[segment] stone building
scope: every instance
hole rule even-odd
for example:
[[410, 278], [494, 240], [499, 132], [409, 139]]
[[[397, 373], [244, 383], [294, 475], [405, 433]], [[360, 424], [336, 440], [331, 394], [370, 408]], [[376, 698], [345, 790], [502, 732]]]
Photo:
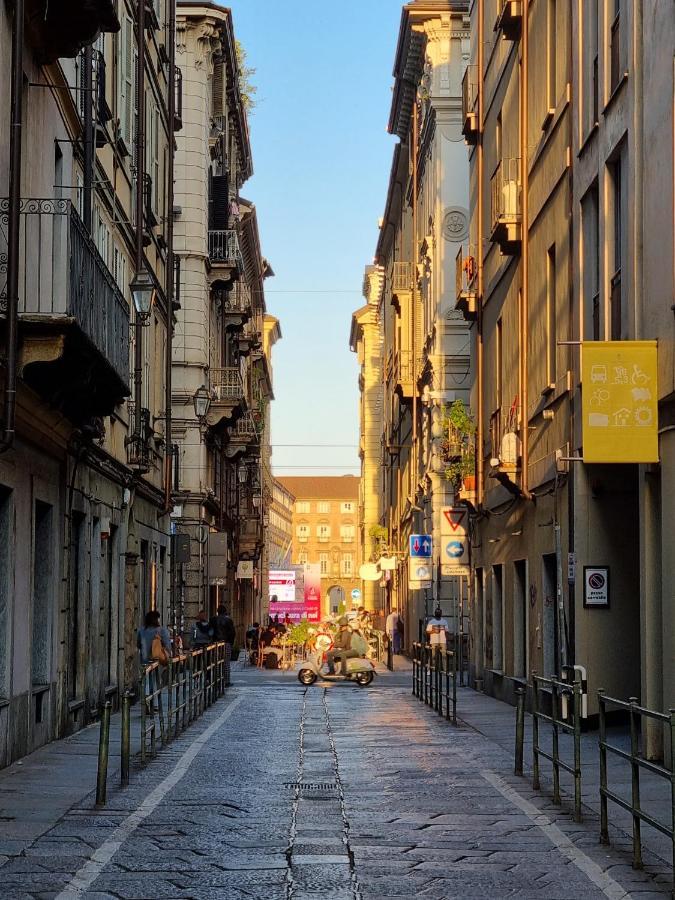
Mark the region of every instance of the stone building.
[[[386, 612], [396, 606], [405, 622], [406, 641], [416, 640], [423, 618], [437, 598], [447, 614], [454, 610], [459, 580], [445, 568], [440, 534], [443, 510], [452, 505], [456, 486], [446, 477], [447, 464], [443, 447], [443, 422], [447, 406], [457, 400], [468, 403], [471, 380], [470, 343], [467, 324], [455, 307], [450, 285], [454, 284], [457, 252], [468, 234], [469, 209], [468, 170], [461, 123], [461, 83], [469, 48], [468, 3], [415, 0], [403, 8], [394, 68], [394, 84], [388, 131], [400, 138], [394, 152], [386, 201], [375, 256], [384, 284], [376, 284], [368, 270], [369, 304], [377, 305], [382, 341], [383, 408], [380, 452], [370, 440], [363, 448], [369, 467], [382, 466], [382, 485], [379, 520], [388, 553], [396, 557], [398, 564], [379, 604]], [[430, 580], [410, 584], [407, 550], [410, 534], [432, 534], [434, 546]]]
[[260, 599], [265, 595], [263, 523], [269, 492], [264, 492], [264, 448], [268, 442], [268, 406], [272, 393], [269, 357], [275, 338], [265, 340], [264, 279], [273, 273], [261, 253], [255, 206], [240, 196], [240, 188], [253, 172], [245, 103], [241, 95], [235, 36], [230, 10], [213, 4], [188, 3], [178, 4], [177, 55], [184, 75], [183, 131], [178, 137], [176, 168], [176, 255], [180, 265], [181, 293], [173, 351], [172, 384], [174, 430], [177, 452], [174, 522], [177, 533], [189, 536], [188, 550], [178, 564], [176, 613], [185, 634], [200, 608], [212, 612], [221, 600], [230, 608], [241, 640], [245, 627], [260, 611]]
[[0, 337], [2, 341], [0, 497], [0, 765], [89, 723], [107, 698], [116, 703], [123, 689], [137, 686], [136, 631], [146, 611], [158, 607], [165, 622], [169, 617], [170, 543], [169, 533], [171, 424], [166, 402], [167, 364], [173, 314], [172, 209], [172, 151], [174, 131], [179, 127], [180, 76], [173, 63], [173, 5], [100, 2], [89, 4], [88, 16], [64, 19], [58, 3], [20, 23], [12, 7], [3, 4], [0, 14], [0, 119], [9, 141], [0, 146]]
[[293, 537], [291, 560], [294, 565], [319, 564], [321, 579], [321, 613], [327, 616], [336, 613], [343, 602], [348, 610], [352, 604], [352, 591], [359, 591], [353, 606], [362, 605], [362, 583], [358, 572], [362, 561], [358, 532], [359, 498], [359, 477], [348, 476], [283, 476], [277, 480], [295, 499], [292, 519]]
[[[350, 335], [350, 349], [357, 354], [359, 369], [359, 420], [361, 472], [359, 488], [359, 539], [362, 557], [365, 562], [376, 562], [381, 556], [380, 549], [386, 542], [380, 523], [380, 507], [382, 492], [382, 446], [383, 384], [382, 331], [380, 315], [380, 305], [385, 276], [382, 269], [376, 266], [367, 266], [362, 290], [367, 303], [353, 314]], [[370, 611], [382, 610], [380, 605], [381, 593], [378, 581], [364, 581], [363, 605]]]
[[[591, 714], [599, 686], [617, 697], [640, 696], [646, 706], [663, 710], [673, 705], [675, 638], [671, 528], [675, 458], [672, 445], [673, 351], [672, 322], [674, 221], [673, 184], [673, 55], [675, 48], [675, 19], [666, 5], [654, 4], [643, 18], [643, 4], [474, 2], [471, 6], [472, 54], [465, 82], [463, 121], [471, 162], [472, 231], [471, 283], [458, 286], [458, 307], [472, 311], [476, 368], [472, 405], [477, 417], [477, 513], [474, 544], [473, 669], [493, 694], [506, 697], [530, 671], [558, 675], [566, 665], [581, 665], [587, 673]], [[583, 463], [582, 388], [580, 342], [658, 339], [659, 465]], [[599, 608], [584, 602], [584, 569], [590, 566], [608, 567], [610, 605]], [[658, 739], [650, 734], [649, 753], [659, 755]]]
[[269, 511], [269, 524], [266, 534], [267, 550], [269, 569], [276, 570], [287, 570], [292, 563], [293, 531], [293, 512], [295, 497], [278, 478], [274, 478], [272, 485], [272, 499]]

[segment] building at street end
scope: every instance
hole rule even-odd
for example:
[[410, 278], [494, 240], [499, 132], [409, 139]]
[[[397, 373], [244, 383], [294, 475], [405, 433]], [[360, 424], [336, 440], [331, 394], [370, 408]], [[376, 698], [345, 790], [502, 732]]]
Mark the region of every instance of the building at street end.
[[180, 553], [176, 559], [176, 613], [180, 632], [187, 634], [200, 608], [212, 614], [222, 601], [234, 617], [240, 641], [248, 624], [260, 615], [265, 588], [264, 524], [269, 502], [269, 403], [272, 397], [270, 353], [279, 333], [277, 320], [265, 323], [264, 281], [273, 272], [261, 252], [255, 205], [240, 196], [240, 189], [253, 172], [245, 101], [242, 94], [231, 10], [213, 4], [179, 3], [177, 21], [177, 55], [183, 75], [183, 128], [177, 141], [175, 216], [176, 253], [181, 289], [174, 344], [171, 389], [175, 447], [173, 524]]
[[295, 497], [290, 491], [278, 478], [274, 478], [272, 484], [272, 498], [269, 510], [269, 525], [266, 531], [266, 539], [269, 570], [287, 570], [293, 562], [293, 513]]
[[[415, 1], [404, 5], [395, 58], [393, 95], [388, 129], [397, 139], [375, 255], [376, 268], [367, 267], [365, 278], [367, 306], [354, 315], [353, 336], [359, 340], [365, 362], [362, 377], [362, 454], [364, 474], [380, 472], [379, 509], [376, 519], [372, 506], [363, 507], [368, 519], [363, 551], [366, 558], [379, 554], [395, 559], [395, 569], [383, 573], [380, 601], [375, 604], [385, 612], [396, 607], [404, 621], [407, 644], [417, 639], [423, 620], [437, 599], [447, 615], [457, 609], [457, 598], [469, 570], [446, 555], [443, 531], [444, 514], [463, 487], [460, 468], [449, 477], [446, 418], [453, 402], [463, 410], [469, 403], [472, 373], [469, 326], [453, 303], [457, 258], [469, 234], [469, 195], [468, 164], [462, 135], [461, 104], [462, 79], [469, 50], [468, 2]], [[375, 397], [373, 358], [379, 349], [382, 384], [382, 408], [369, 423]], [[426, 535], [426, 558], [412, 560], [408, 552], [412, 535]], [[377, 422], [379, 441], [370, 431]]]
[[65, 17], [58, 4], [17, 17], [24, 4], [3, 5], [0, 14], [0, 164], [0, 698], [0, 766], [91, 722], [108, 699], [116, 705], [124, 690], [138, 687], [136, 631], [148, 610], [155, 608], [170, 625], [171, 414], [167, 394], [175, 303], [172, 223], [174, 133], [180, 129], [180, 73], [174, 62], [174, 4], [139, 4], [122, 1], [89, 3], [86, 15]]
[[362, 560], [358, 534], [359, 494], [359, 477], [349, 475], [344, 476], [282, 476], [277, 479], [282, 487], [295, 498], [292, 516], [293, 541], [291, 549], [291, 562], [298, 566], [316, 566], [320, 575], [321, 591], [321, 616], [333, 615], [342, 610], [362, 605], [362, 582], [358, 572]]
[[[470, 390], [475, 425], [476, 493], [471, 505], [472, 619], [472, 672], [492, 694], [506, 698], [531, 671], [554, 677], [575, 664], [588, 685], [590, 714], [597, 712], [596, 693], [600, 687], [616, 698], [640, 697], [644, 706], [664, 712], [675, 704], [675, 565], [672, 540], [675, 490], [673, 300], [673, 69], [675, 18], [668, 4], [636, 4], [499, 3], [476, 0], [471, 5], [471, 55], [464, 82], [462, 122], [471, 168], [471, 225], [457, 275], [456, 304], [470, 324], [475, 376]], [[648, 728], [647, 754], [660, 755], [659, 736]]]

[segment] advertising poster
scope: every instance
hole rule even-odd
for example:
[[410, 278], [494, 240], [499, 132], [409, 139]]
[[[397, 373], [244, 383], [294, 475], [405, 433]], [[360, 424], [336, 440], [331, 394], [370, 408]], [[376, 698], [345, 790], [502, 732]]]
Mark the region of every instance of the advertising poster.
[[321, 615], [321, 591], [320, 566], [316, 564], [308, 564], [304, 566], [298, 566], [285, 570], [269, 570], [269, 615], [273, 618], [278, 615], [281, 622], [288, 615], [294, 624], [305, 618], [312, 622], [319, 622]]

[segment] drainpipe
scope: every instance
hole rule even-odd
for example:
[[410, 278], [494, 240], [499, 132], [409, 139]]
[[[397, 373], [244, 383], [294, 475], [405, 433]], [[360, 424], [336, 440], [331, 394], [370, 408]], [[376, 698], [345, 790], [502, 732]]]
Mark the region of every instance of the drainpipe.
[[12, 43], [9, 194], [8, 225], [7, 309], [6, 318], [6, 380], [4, 392], [4, 430], [0, 446], [0, 454], [13, 446], [15, 435], [16, 394], [17, 384], [19, 250], [20, 236], [22, 110], [24, 33], [24, 0], [15, 0]]
[[476, 342], [477, 392], [477, 417], [475, 463], [476, 471], [476, 500], [478, 509], [482, 509], [484, 494], [484, 406], [483, 391], [484, 369], [483, 342], [483, 245], [484, 161], [483, 135], [484, 97], [484, 82], [483, 78], [484, 60], [484, 3], [478, 2], [478, 114], [477, 167], [478, 196], [477, 201], [477, 294], [477, 338]]
[[521, 493], [524, 499], [532, 499], [528, 486], [529, 450], [528, 396], [528, 325], [529, 303], [528, 292], [529, 270], [529, 228], [528, 205], [529, 180], [528, 165], [528, 99], [527, 92], [529, 72], [529, 0], [523, 0], [521, 47], [520, 96], [520, 138], [521, 202], [522, 259], [521, 314], [520, 328], [521, 360]]
[[168, 193], [167, 200], [168, 213], [167, 222], [167, 269], [166, 282], [167, 304], [167, 343], [165, 365], [165, 474], [163, 515], [169, 513], [172, 507], [173, 460], [172, 449], [172, 356], [174, 284], [174, 249], [173, 245], [174, 233], [173, 208], [174, 204], [174, 122], [176, 101], [175, 90], [175, 48], [176, 6], [175, 2], [170, 2], [169, 35], [169, 99], [168, 108], [169, 130], [169, 149], [167, 171]]
[[[136, 188], [135, 209], [136, 221], [135, 244], [135, 258], [136, 274], [143, 268], [143, 223], [144, 217], [143, 190], [145, 131], [145, 3], [139, 2], [137, 8], [137, 117], [136, 140]], [[135, 311], [134, 324], [135, 343], [134, 366], [134, 437], [139, 445], [141, 437], [141, 415], [143, 358], [142, 349], [143, 323], [139, 314]]]
[[83, 126], [84, 134], [83, 148], [84, 152], [83, 195], [83, 223], [87, 231], [91, 236], [92, 222], [92, 197], [94, 158], [93, 125], [93, 51], [91, 43], [85, 47], [83, 60], [84, 72], [83, 84], [84, 106]]
[[412, 189], [412, 275], [411, 308], [411, 326], [412, 330], [411, 343], [412, 401], [412, 443], [410, 463], [412, 467], [415, 483], [417, 479], [417, 405], [416, 326], [417, 276], [417, 204], [418, 200], [417, 191], [417, 158], [419, 134], [419, 129], [417, 99], [417, 89], [415, 85], [415, 94], [413, 102], [412, 169], [413, 184]]

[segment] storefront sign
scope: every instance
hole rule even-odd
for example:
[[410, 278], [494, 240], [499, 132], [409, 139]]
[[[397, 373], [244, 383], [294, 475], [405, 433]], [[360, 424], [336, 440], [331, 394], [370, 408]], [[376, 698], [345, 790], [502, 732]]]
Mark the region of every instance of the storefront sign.
[[645, 463], [658, 461], [657, 346], [656, 341], [587, 341], [582, 344], [583, 461], [587, 463]]

